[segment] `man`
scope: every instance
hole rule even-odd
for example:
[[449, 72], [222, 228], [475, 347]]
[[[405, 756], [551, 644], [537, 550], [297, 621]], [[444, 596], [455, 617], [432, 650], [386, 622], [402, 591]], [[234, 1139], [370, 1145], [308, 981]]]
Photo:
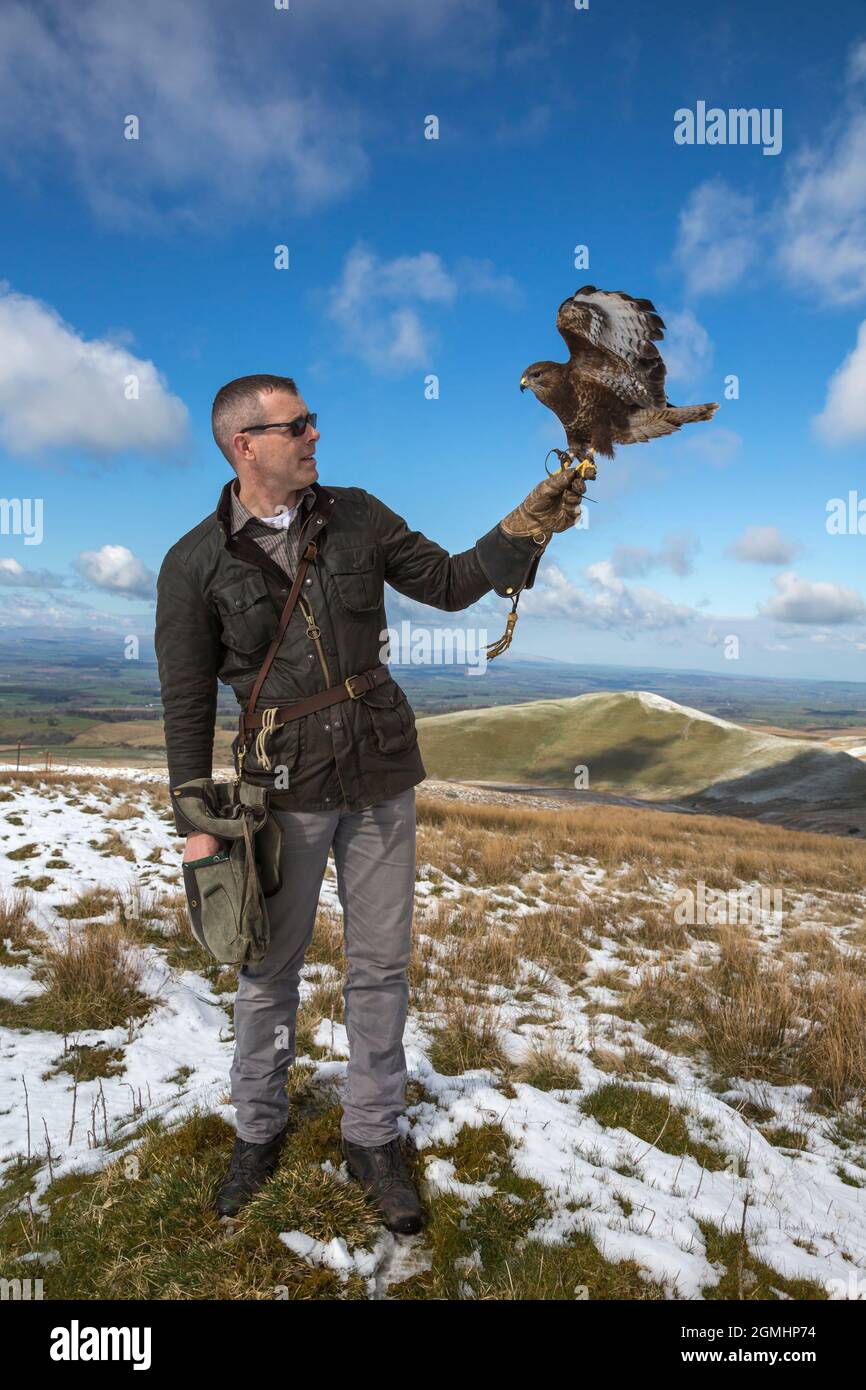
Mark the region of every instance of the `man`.
[[[462, 610], [491, 590], [507, 597], [533, 585], [538, 562], [552, 534], [576, 524], [584, 485], [574, 471], [549, 477], [471, 549], [452, 556], [361, 487], [324, 487], [317, 482], [317, 423], [291, 378], [259, 374], [231, 381], [215, 397], [211, 419], [215, 440], [237, 476], [224, 485], [216, 510], [168, 550], [160, 570], [155, 634], [171, 785], [211, 775], [218, 679], [230, 685], [245, 708], [273, 636], [302, 552], [311, 539], [316, 544], [298, 600], [257, 700], [256, 710], [276, 709], [345, 682], [342, 701], [263, 730], [260, 722], [234, 756], [246, 753], [244, 777], [271, 788], [270, 803], [283, 828], [282, 888], [268, 900], [271, 940], [264, 960], [240, 968], [234, 1015], [236, 1042], [231, 1078], [238, 1136], [216, 1209], [234, 1215], [274, 1172], [287, 1131], [286, 1076], [294, 1057], [300, 971], [312, 932], [329, 850], [333, 849], [346, 934], [345, 1018], [350, 1052], [341, 1125], [343, 1156], [392, 1231], [413, 1232], [424, 1224], [424, 1213], [400, 1149], [398, 1119], [405, 1102], [406, 1065], [402, 1041], [408, 1002], [407, 975], [415, 880], [415, 786], [425, 778], [411, 705], [378, 657], [386, 627], [384, 583], [423, 603], [448, 611]], [[186, 835], [184, 863], [219, 850], [221, 841], [196, 831], [176, 809], [176, 831]]]

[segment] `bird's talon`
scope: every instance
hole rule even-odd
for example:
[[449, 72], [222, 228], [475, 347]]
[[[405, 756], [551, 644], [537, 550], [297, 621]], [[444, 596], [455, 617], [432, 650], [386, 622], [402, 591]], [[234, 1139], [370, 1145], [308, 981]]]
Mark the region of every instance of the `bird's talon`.
[[[568, 452], [553, 448], [549, 450], [544, 462], [546, 471], [549, 477], [568, 470], [573, 462], [573, 456]], [[551, 454], [555, 454], [559, 460], [559, 468], [555, 470], [550, 470], [547, 466], [547, 460]]]

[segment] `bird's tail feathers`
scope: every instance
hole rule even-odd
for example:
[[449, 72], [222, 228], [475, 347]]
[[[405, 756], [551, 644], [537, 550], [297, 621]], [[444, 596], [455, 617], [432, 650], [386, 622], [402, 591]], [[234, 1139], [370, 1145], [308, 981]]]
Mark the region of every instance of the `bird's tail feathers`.
[[639, 411], [632, 415], [629, 421], [629, 433], [628, 442], [642, 442], [674, 433], [684, 424], [711, 419], [717, 408], [717, 403], [707, 403], [694, 406], [678, 407], [669, 404], [662, 409], [648, 409]]
[[683, 424], [692, 422], [710, 420], [718, 408], [718, 403], [713, 402], [692, 406], [679, 407], [668, 405], [664, 414], [671, 424], [678, 426]]

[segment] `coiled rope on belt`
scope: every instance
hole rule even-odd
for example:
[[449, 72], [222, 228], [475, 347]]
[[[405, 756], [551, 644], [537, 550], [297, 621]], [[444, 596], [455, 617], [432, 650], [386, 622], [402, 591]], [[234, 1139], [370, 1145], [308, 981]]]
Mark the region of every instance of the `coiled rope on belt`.
[[267, 751], [267, 743], [271, 733], [278, 726], [277, 715], [278, 711], [276, 706], [265, 708], [262, 712], [262, 726], [256, 737], [255, 744], [255, 753], [260, 766], [267, 771], [271, 771], [271, 763]]

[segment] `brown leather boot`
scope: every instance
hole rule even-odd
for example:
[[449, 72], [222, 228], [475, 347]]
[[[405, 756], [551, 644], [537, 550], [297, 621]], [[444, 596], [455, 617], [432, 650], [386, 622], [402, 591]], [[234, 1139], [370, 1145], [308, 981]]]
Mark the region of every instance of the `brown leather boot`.
[[398, 1138], [379, 1146], [365, 1147], [350, 1143], [343, 1138], [342, 1149], [350, 1175], [358, 1181], [381, 1213], [387, 1229], [398, 1233], [411, 1234], [420, 1231], [426, 1223], [426, 1217], [415, 1185], [407, 1169]]

